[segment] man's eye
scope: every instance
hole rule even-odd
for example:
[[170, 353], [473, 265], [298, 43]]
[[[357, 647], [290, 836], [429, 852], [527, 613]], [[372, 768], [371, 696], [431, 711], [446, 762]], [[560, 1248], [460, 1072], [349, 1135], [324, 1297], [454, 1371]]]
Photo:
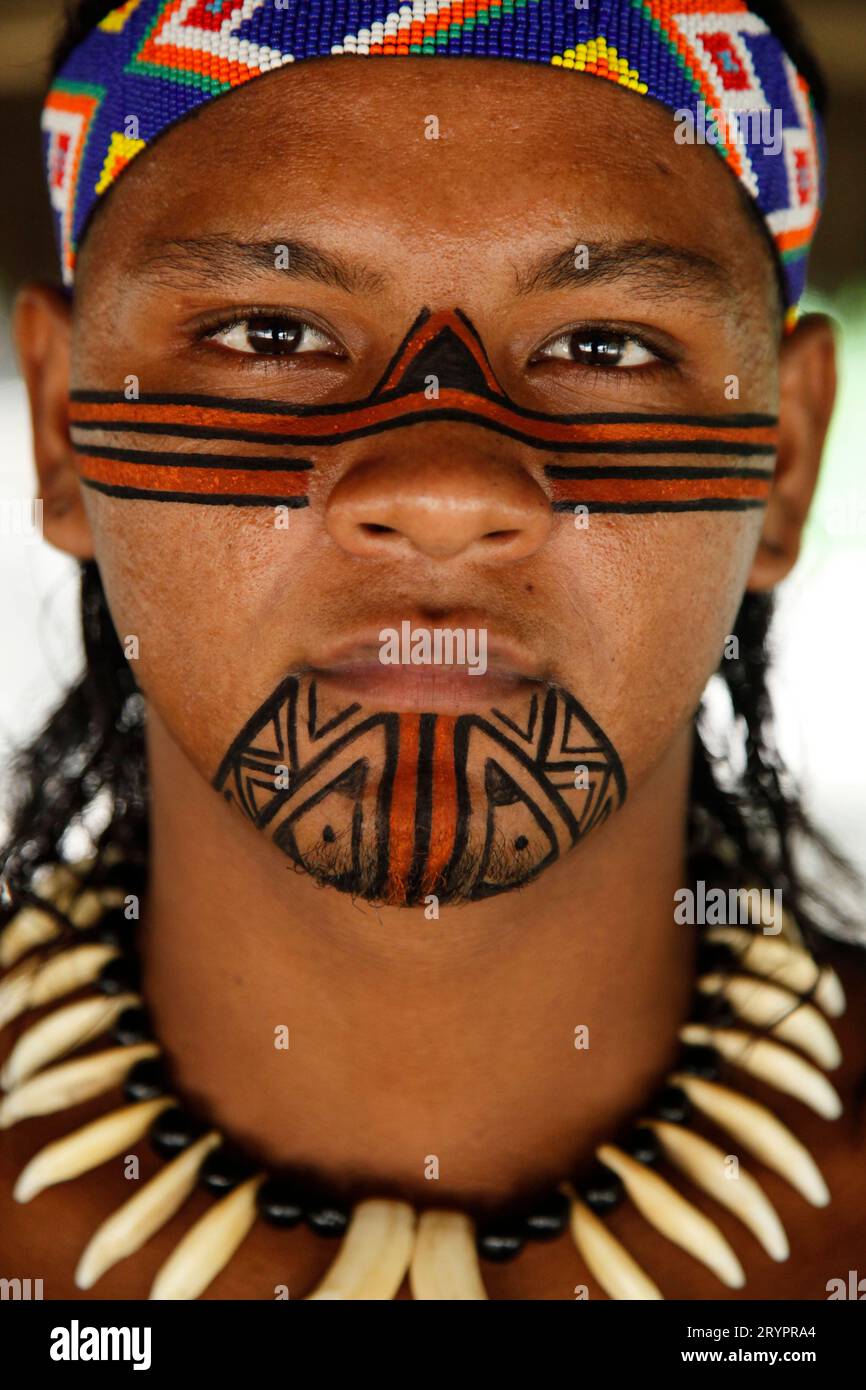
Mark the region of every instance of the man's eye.
[[333, 351], [335, 345], [332, 339], [321, 330], [310, 324], [298, 320], [263, 315], [247, 317], [207, 334], [210, 339], [233, 351], [270, 356], [289, 356], [303, 353]]
[[579, 329], [563, 334], [546, 344], [538, 353], [538, 358], [566, 360], [589, 368], [635, 368], [648, 365], [658, 360], [657, 356], [638, 339], [626, 334], [599, 330], [587, 330]]

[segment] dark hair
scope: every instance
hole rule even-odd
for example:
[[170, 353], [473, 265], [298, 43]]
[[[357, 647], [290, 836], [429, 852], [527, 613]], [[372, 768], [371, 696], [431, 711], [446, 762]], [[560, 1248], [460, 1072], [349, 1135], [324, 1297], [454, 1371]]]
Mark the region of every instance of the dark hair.
[[[732, 886], [771, 886], [782, 890], [783, 898], [815, 956], [821, 956], [821, 935], [832, 915], [837, 931], [854, 925], [801, 873], [799, 855], [804, 848], [818, 851], [826, 864], [851, 877], [851, 871], [808, 819], [776, 748], [767, 679], [773, 598], [751, 593], [745, 595], [735, 627], [739, 659], [721, 661], [719, 674], [731, 701], [730, 748], [713, 753], [702, 734], [700, 717], [696, 718], [689, 814], [689, 862], [694, 878]], [[114, 629], [96, 564], [88, 561], [81, 568], [81, 605], [86, 671], [34, 742], [17, 756], [12, 769], [16, 793], [10, 837], [5, 849], [5, 873], [11, 885], [26, 888], [33, 867], [61, 856], [66, 833], [97, 809], [104, 824], [100, 840], [139, 853], [146, 850], [148, 820], [144, 705]], [[819, 110], [825, 108], [825, 88], [817, 64], [805, 45], [795, 20], [778, 0], [753, 0], [752, 7], [775, 31], [811, 87]], [[81, 0], [72, 6], [54, 58], [55, 70], [81, 38], [114, 6], [104, 0]], [[744, 766], [735, 774], [732, 770], [730, 751], [736, 747]]]

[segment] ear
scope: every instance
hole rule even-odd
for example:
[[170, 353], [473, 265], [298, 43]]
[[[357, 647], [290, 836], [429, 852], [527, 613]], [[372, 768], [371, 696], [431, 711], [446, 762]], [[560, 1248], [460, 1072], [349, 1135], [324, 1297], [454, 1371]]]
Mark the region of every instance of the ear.
[[34, 455], [43, 507], [43, 529], [46, 540], [79, 559], [92, 559], [94, 551], [90, 528], [83, 504], [69, 432], [68, 401], [70, 373], [71, 307], [61, 292], [48, 285], [32, 285], [22, 290], [15, 301], [14, 330], [20, 363], [29, 396]]
[[822, 454], [836, 394], [835, 337], [831, 321], [823, 315], [808, 315], [801, 319], [793, 333], [782, 344], [780, 360], [779, 448], [774, 478], [761, 538], [747, 586], [751, 592], [772, 589], [791, 571], [798, 557], [802, 533], [817, 483]]

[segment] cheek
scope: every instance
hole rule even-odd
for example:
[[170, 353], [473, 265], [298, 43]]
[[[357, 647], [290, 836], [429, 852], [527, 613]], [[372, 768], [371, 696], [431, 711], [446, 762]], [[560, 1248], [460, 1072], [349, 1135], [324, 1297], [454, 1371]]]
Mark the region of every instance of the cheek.
[[693, 717], [709, 677], [718, 669], [727, 636], [731, 634], [761, 531], [762, 512], [738, 515], [622, 518], [591, 518], [587, 531], [563, 531], [556, 541], [565, 582], [560, 611], [570, 614], [559, 635], [560, 650], [567, 653], [560, 680], [592, 710], [616, 745], [634, 791]]
[[287, 671], [304, 659], [311, 629], [323, 618], [316, 580], [318, 538], [307, 514], [292, 513], [285, 527], [275, 524], [278, 515], [270, 508], [233, 509], [118, 501], [90, 493], [87, 505], [96, 538], [98, 561], [115, 626], [122, 641], [131, 636], [138, 640], [133, 672], [140, 687], [182, 749], [204, 775], [210, 779], [232, 737]]

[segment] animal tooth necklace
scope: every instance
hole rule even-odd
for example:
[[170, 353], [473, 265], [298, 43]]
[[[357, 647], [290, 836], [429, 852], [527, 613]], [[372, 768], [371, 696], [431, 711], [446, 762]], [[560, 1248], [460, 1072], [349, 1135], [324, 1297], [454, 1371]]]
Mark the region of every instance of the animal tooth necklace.
[[[599, 1145], [596, 1166], [496, 1217], [440, 1208], [417, 1211], [408, 1202], [385, 1197], [363, 1199], [351, 1207], [312, 1190], [288, 1173], [265, 1174], [215, 1128], [198, 1119], [172, 1093], [139, 991], [133, 931], [121, 904], [144, 885], [144, 867], [108, 852], [85, 865], [44, 865], [32, 875], [28, 890], [15, 895], [0, 941], [0, 1028], [32, 1010], [66, 999], [20, 1033], [1, 1071], [0, 1128], [73, 1107], [120, 1086], [124, 1104], [39, 1150], [19, 1174], [13, 1196], [26, 1203], [54, 1184], [73, 1179], [128, 1151], [146, 1137], [167, 1163], [98, 1227], [78, 1260], [74, 1282], [88, 1290], [117, 1262], [134, 1254], [177, 1213], [198, 1184], [215, 1196], [213, 1207], [189, 1228], [154, 1278], [150, 1299], [196, 1299], [225, 1267], [258, 1220], [286, 1229], [304, 1223], [323, 1237], [341, 1237], [340, 1251], [308, 1299], [393, 1300], [407, 1276], [413, 1297], [420, 1300], [486, 1300], [482, 1262], [515, 1258], [527, 1242], [554, 1240], [568, 1230], [590, 1274], [610, 1299], [662, 1299], [663, 1293], [604, 1222], [604, 1215], [628, 1199], [653, 1228], [706, 1267], [729, 1289], [747, 1283], [739, 1257], [713, 1220], [677, 1191], [668, 1174], [679, 1171], [741, 1222], [775, 1261], [786, 1260], [790, 1248], [781, 1220], [756, 1179], [740, 1167], [738, 1181], [726, 1180], [726, 1152], [689, 1127], [693, 1116], [709, 1121], [818, 1208], [831, 1200], [826, 1184], [809, 1151], [771, 1111], [719, 1079], [723, 1071], [743, 1071], [832, 1120], [843, 1112], [839, 1094], [823, 1073], [840, 1065], [841, 1054], [828, 1018], [845, 1012], [844, 992], [833, 968], [817, 966], [788, 915], [778, 936], [726, 925], [703, 928], [697, 1000], [723, 1007], [720, 1017], [704, 1006], [680, 1031], [682, 1049], [678, 1064], [620, 1141]], [[79, 1057], [69, 1056], [106, 1033], [114, 1045]]]

